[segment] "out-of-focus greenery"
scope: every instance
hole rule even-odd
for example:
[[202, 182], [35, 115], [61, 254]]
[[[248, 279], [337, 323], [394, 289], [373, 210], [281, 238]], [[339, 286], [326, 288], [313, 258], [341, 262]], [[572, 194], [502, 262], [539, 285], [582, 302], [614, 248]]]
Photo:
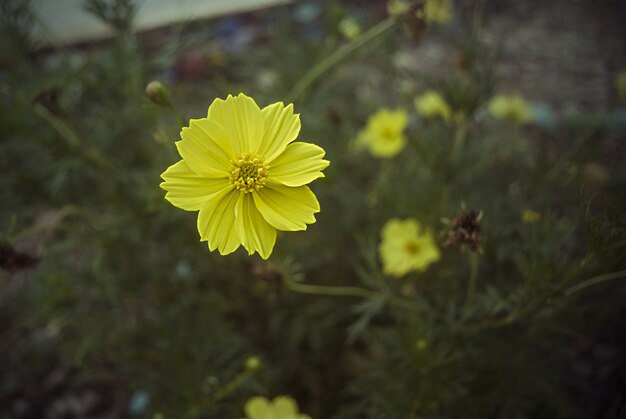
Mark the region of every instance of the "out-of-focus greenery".
[[[66, 394], [93, 388], [104, 401], [90, 408], [116, 411], [115, 417], [238, 418], [250, 397], [288, 394], [313, 418], [584, 418], [597, 413], [598, 405], [619, 410], [619, 396], [602, 387], [604, 397], [588, 391], [586, 385], [605, 385], [625, 367], [608, 359], [609, 376], [598, 384], [575, 369], [583, 353], [601, 345], [624, 349], [624, 274], [626, 255], [626, 171], [619, 154], [624, 152], [623, 135], [609, 129], [608, 117], [570, 117], [549, 130], [493, 119], [485, 109], [499, 89], [493, 74], [493, 54], [483, 45], [472, 7], [462, 10], [453, 28], [425, 28], [427, 36], [442, 36], [463, 62], [433, 78], [394, 64], [392, 54], [411, 42], [405, 30], [416, 25], [403, 19], [326, 70], [295, 99], [288, 96], [306, 73], [347, 42], [337, 27], [352, 9], [339, 3], [304, 3], [314, 11], [282, 7], [254, 15], [264, 35], [241, 51], [214, 53], [217, 21], [168, 29], [166, 42], [156, 47], [130, 31], [134, 9], [129, 1], [90, 1], [87, 8], [117, 30], [115, 38], [95, 45], [37, 50], [28, 35], [33, 22], [26, 3], [13, 0], [2, 3], [0, 74], [0, 236], [3, 246], [40, 258], [35, 268], [5, 267], [0, 276], [0, 409], [13, 418], [35, 418]], [[156, 77], [171, 85], [172, 100], [185, 119], [203, 117], [212, 99], [244, 91], [262, 105], [292, 98], [304, 124], [300, 138], [323, 146], [331, 163], [325, 178], [312, 185], [323, 209], [307, 232], [281, 234], [268, 264], [241, 251], [223, 258], [198, 241], [194, 214], [175, 209], [163, 199], [159, 175], [176, 160], [177, 115], [150, 102], [143, 93], [147, 83]], [[397, 278], [383, 276], [378, 250], [382, 225], [393, 217], [417, 219], [434, 233], [442, 257], [426, 271]], [[376, 159], [353, 145], [368, 116], [384, 107], [408, 110], [407, 146], [395, 158]], [[449, 222], [466, 208], [482, 212], [479, 252], [442, 244], [448, 239]], [[211, 72], [203, 78], [168, 83], [167, 76], [180, 52], [210, 46]], [[451, 121], [420, 119], [413, 104], [416, 96], [430, 90], [439, 91], [454, 111]], [[299, 294], [284, 285], [291, 283], [353, 287], [374, 291], [371, 298]], [[376, 23], [376, 17], [364, 12], [357, 16], [364, 31]]]

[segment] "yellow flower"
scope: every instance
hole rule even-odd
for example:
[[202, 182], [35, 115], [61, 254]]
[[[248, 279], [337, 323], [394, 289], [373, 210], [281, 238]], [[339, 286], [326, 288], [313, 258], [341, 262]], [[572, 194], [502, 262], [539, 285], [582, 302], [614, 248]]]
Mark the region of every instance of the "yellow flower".
[[441, 94], [432, 90], [426, 92], [417, 98], [415, 100], [415, 105], [418, 113], [424, 117], [424, 118], [431, 119], [439, 117], [445, 120], [446, 122], [450, 120], [452, 116], [452, 110]]
[[402, 15], [408, 12], [411, 6], [410, 2], [406, 0], [389, 0], [387, 7], [388, 14], [392, 16], [397, 16]]
[[357, 145], [368, 149], [373, 156], [386, 158], [393, 157], [403, 149], [406, 143], [406, 139], [404, 135], [404, 130], [408, 121], [408, 115], [403, 109], [395, 110], [382, 109], [368, 118], [365, 129], [360, 134], [357, 140]]
[[291, 398], [287, 396], [278, 396], [272, 401], [270, 401], [266, 398], [258, 396], [249, 400], [246, 404], [244, 408], [247, 418], [245, 419], [311, 419], [311, 417], [304, 414], [300, 414], [296, 402]]
[[537, 222], [541, 217], [539, 213], [529, 209], [527, 209], [523, 211], [522, 215], [522, 219], [524, 223], [528, 223], [528, 224]]
[[359, 36], [361, 32], [361, 28], [358, 22], [354, 19], [347, 17], [340, 22], [338, 28], [340, 32], [346, 39], [351, 40]]
[[488, 105], [488, 110], [493, 117], [521, 124], [527, 123], [532, 121], [531, 108], [529, 104], [519, 95], [497, 95], [493, 97]]
[[190, 121], [190, 125], [181, 130], [181, 141], [175, 142], [182, 159], [167, 169], [161, 176], [164, 181], [160, 186], [167, 191], [165, 198], [176, 207], [189, 211], [199, 211], [197, 225], [201, 241], [207, 241], [210, 251], [217, 249], [222, 256], [232, 253], [242, 244], [250, 255], [257, 251], [263, 259], [269, 258], [275, 243], [277, 230], [291, 231], [306, 230], [307, 225], [316, 222], [314, 214], [319, 212], [319, 204], [313, 192], [305, 185], [324, 176], [322, 172], [330, 163], [323, 159], [325, 152], [318, 145], [295, 141], [300, 129], [299, 115], [293, 113], [293, 106], [278, 102], [260, 109], [252, 98], [240, 93], [236, 98], [230, 95], [224, 100], [216, 98], [209, 108], [207, 117]]
[[439, 260], [440, 254], [438, 249], [430, 232], [423, 229], [421, 225], [414, 219], [410, 219], [402, 220], [395, 218], [388, 221], [384, 226], [381, 233], [382, 240], [379, 246], [379, 252], [382, 260], [384, 273], [393, 276], [400, 277], [413, 270], [420, 272], [426, 270], [429, 265]]
[[426, 2], [424, 5], [423, 13], [425, 20], [429, 22], [433, 22], [443, 24], [447, 23], [452, 17], [452, 5], [451, 0], [426, 0]]

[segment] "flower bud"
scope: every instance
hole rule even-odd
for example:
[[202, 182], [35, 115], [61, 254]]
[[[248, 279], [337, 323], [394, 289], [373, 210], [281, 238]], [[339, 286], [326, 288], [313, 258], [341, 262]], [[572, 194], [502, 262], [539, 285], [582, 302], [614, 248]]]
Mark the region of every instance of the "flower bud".
[[262, 366], [262, 362], [260, 358], [256, 356], [249, 356], [245, 361], [245, 370], [248, 372], [253, 373], [259, 370]]
[[428, 345], [428, 341], [424, 339], [420, 339], [415, 342], [415, 349], [418, 353], [423, 351], [427, 349]]
[[145, 91], [146, 96], [154, 103], [158, 105], [165, 106], [170, 106], [170, 94], [168, 90], [161, 82], [157, 81], [152, 81], [147, 84]]

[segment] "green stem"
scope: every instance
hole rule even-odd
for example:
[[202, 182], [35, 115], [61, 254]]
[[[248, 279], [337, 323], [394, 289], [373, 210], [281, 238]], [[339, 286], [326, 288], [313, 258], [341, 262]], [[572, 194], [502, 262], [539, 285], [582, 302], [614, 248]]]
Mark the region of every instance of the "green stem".
[[287, 288], [295, 292], [313, 295], [344, 296], [375, 300], [387, 300], [391, 303], [399, 307], [415, 311], [417, 307], [409, 301], [398, 297], [362, 288], [345, 286], [327, 286], [304, 284], [295, 282], [286, 275], [284, 282]]
[[216, 403], [230, 395], [238, 389], [250, 376], [250, 372], [242, 372], [231, 381], [222, 387], [211, 396], [194, 406], [188, 409], [188, 416], [192, 418], [200, 417], [201, 415], [206, 414], [206, 411]]
[[314, 82], [329, 69], [338, 63], [350, 54], [368, 42], [374, 39], [385, 32], [392, 27], [397, 21], [395, 17], [389, 17], [373, 26], [359, 36], [335, 51], [320, 61], [295, 84], [287, 96], [287, 102], [293, 102]]
[[465, 140], [467, 135], [467, 127], [465, 123], [460, 123], [457, 128], [455, 135], [453, 146], [451, 153], [452, 160], [456, 160], [459, 154], [464, 147]]
[[566, 295], [571, 295], [589, 287], [600, 283], [612, 280], [621, 278], [626, 277], [626, 269], [621, 271], [604, 274], [591, 278], [569, 288], [565, 292]]
[[478, 269], [478, 255], [474, 252], [470, 252], [470, 273], [468, 281], [468, 286], [465, 300], [462, 311], [466, 311], [468, 307], [470, 301], [474, 293], [476, 285]]
[[42, 105], [37, 103], [33, 108], [34, 113], [49, 124], [65, 141], [67, 146], [71, 149], [77, 150], [89, 161], [98, 167], [106, 169], [115, 168], [115, 164], [102, 155], [97, 149], [85, 146], [76, 133], [66, 122], [56, 116]]
[[167, 108], [171, 113], [177, 121], [178, 124], [181, 129], [187, 125], [183, 116], [176, 108], [171, 102], [170, 104], [166, 106]]

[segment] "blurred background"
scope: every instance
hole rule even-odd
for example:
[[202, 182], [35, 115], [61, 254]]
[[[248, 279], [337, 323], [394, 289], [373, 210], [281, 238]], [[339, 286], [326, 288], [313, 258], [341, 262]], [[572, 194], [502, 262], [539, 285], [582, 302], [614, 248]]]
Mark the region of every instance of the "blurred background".
[[[0, 10], [0, 418], [241, 418], [250, 397], [288, 395], [312, 418], [542, 418], [607, 419], [626, 418], [626, 4], [620, 0], [425, 0], [405, 1], [365, 0], [2, 0]], [[277, 101], [293, 103], [303, 122], [299, 139], [322, 146], [332, 164], [312, 186], [322, 209], [307, 231], [280, 234], [269, 262], [240, 250], [224, 258], [199, 241], [195, 213], [181, 211], [165, 201], [159, 174], [179, 159], [174, 143], [190, 118], [204, 118], [212, 100], [243, 91], [262, 107]], [[398, 278], [385, 275], [378, 248], [384, 223], [393, 217], [418, 219], [434, 236], [442, 258], [427, 269]], [[408, 115], [406, 148], [393, 159], [381, 159], [359, 148], [356, 140], [367, 127], [369, 117], [382, 109], [403, 109]], [[298, 294], [287, 285], [292, 282], [331, 286], [354, 286], [377, 292], [380, 298]], [[468, 209], [478, 214], [475, 246], [454, 242], [455, 220]], [[438, 91], [451, 115], [445, 118], [416, 106], [416, 99]], [[497, 95], [517, 95], [524, 104], [499, 113], [492, 105]], [[155, 79], [168, 91], [171, 104], [145, 89]], [[409, 309], [390, 303], [399, 297]]]

